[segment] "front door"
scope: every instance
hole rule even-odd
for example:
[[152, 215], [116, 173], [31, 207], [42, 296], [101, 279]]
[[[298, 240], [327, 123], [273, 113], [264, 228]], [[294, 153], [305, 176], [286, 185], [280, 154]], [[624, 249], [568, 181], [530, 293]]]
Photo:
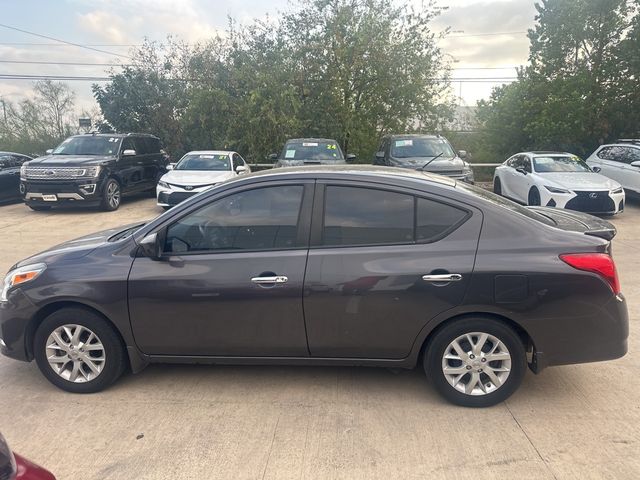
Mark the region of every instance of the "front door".
[[312, 200], [313, 183], [285, 183], [280, 185], [259, 188], [254, 186], [220, 197], [180, 217], [158, 233], [164, 238], [164, 259], [135, 258], [129, 278], [129, 301], [131, 321], [136, 343], [144, 353], [163, 355], [246, 356], [308, 356], [302, 305], [302, 290], [308, 250], [309, 215], [300, 214]]
[[397, 359], [407, 357], [420, 330], [435, 316], [460, 304], [471, 278], [482, 219], [480, 212], [472, 208], [439, 198], [417, 197], [410, 192], [396, 191], [379, 187], [328, 184], [323, 191], [320, 183], [314, 207], [324, 205], [324, 213], [314, 211], [314, 221], [306, 275], [304, 308], [310, 352], [313, 357], [347, 357]]

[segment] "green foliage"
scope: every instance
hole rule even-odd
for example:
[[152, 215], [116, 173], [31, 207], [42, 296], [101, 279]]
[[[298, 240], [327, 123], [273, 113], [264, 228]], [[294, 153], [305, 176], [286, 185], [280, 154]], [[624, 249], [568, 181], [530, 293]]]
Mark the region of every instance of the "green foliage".
[[299, 3], [295, 9], [281, 14], [276, 21], [266, 19], [240, 28], [231, 21], [228, 35], [194, 47], [171, 42], [166, 46], [148, 44], [136, 54], [135, 65], [112, 77], [111, 82], [104, 87], [94, 86], [94, 92], [106, 121], [120, 131], [145, 131], [159, 135], [175, 158], [190, 149], [221, 148], [237, 149], [252, 161], [263, 161], [268, 154], [278, 152], [287, 138], [318, 136], [336, 138], [347, 153], [356, 152], [362, 160], [369, 161], [379, 138], [383, 133], [413, 130], [417, 123], [432, 131], [451, 112], [446, 97], [447, 83], [440, 80], [449, 73], [429, 26], [437, 10], [429, 3], [417, 11], [392, 0], [315, 0]]
[[502, 159], [518, 151], [533, 149], [552, 149], [565, 150], [587, 156], [600, 144], [626, 135], [636, 135], [640, 130], [639, 116], [635, 114], [640, 106], [638, 95], [638, 53], [639, 13], [637, 0], [544, 0], [535, 6], [538, 11], [536, 27], [529, 32], [530, 43], [530, 65], [519, 72], [518, 82], [495, 89], [490, 99], [479, 104], [478, 116], [482, 126], [484, 149], [493, 151]]

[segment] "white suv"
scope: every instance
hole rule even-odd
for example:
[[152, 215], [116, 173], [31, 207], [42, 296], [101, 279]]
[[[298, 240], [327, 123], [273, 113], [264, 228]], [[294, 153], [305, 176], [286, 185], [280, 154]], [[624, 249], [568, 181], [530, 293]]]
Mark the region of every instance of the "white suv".
[[634, 193], [640, 195], [640, 139], [636, 140], [619, 140], [614, 144], [601, 145], [586, 161], [588, 165], [595, 171], [616, 181], [622, 185], [624, 189], [630, 193]]

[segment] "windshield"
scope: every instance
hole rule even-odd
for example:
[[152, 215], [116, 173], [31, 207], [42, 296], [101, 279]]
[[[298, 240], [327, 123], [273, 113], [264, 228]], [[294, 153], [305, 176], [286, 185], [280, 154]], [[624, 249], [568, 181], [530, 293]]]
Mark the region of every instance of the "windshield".
[[300, 142], [290, 142], [286, 144], [281, 157], [287, 160], [344, 160], [341, 150], [335, 141], [302, 141]]
[[116, 155], [120, 149], [121, 138], [116, 137], [96, 136], [82, 136], [80, 137], [71, 137], [65, 140], [56, 148], [51, 152], [55, 155], [89, 155], [112, 156]]
[[416, 157], [432, 158], [440, 154], [440, 158], [447, 158], [454, 157], [455, 153], [446, 140], [440, 138], [418, 137], [413, 138], [399, 139], [392, 140], [391, 145], [391, 156], [398, 159]]
[[175, 168], [175, 170], [189, 170], [212, 171], [229, 171], [231, 170], [229, 154], [186, 154], [178, 163]]
[[494, 193], [479, 187], [461, 182], [456, 182], [456, 188], [460, 188], [462, 190], [466, 190], [498, 206], [502, 207], [540, 222], [552, 226], [556, 226], [556, 222], [544, 215], [538, 213]]
[[559, 172], [591, 172], [591, 170], [587, 164], [577, 156], [538, 156], [533, 159], [534, 170], [538, 173]]

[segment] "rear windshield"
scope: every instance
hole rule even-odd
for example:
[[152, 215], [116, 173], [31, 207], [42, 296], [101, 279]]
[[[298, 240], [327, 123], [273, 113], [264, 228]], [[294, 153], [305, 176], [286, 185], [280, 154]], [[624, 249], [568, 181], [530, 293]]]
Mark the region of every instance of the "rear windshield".
[[531, 210], [512, 201], [482, 188], [461, 182], [456, 182], [456, 188], [470, 192], [497, 206], [504, 208], [550, 226], [556, 226], [556, 222], [546, 216]]
[[310, 141], [287, 142], [280, 157], [286, 160], [343, 160], [344, 158], [341, 150], [335, 141], [331, 141], [309, 140]]

